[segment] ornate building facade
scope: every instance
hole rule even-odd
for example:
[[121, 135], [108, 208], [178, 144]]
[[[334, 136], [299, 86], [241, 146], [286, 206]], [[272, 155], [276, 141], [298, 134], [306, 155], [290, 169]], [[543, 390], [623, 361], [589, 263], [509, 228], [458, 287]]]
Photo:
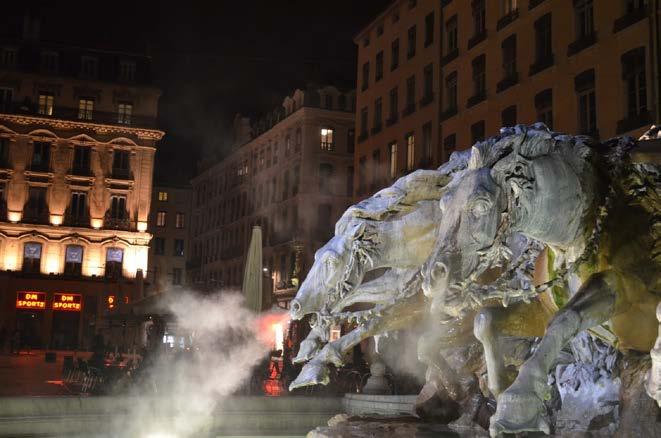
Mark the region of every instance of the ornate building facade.
[[333, 87], [300, 89], [284, 99], [282, 106], [255, 122], [237, 115], [234, 125], [235, 148], [220, 162], [200, 172], [192, 181], [194, 195], [193, 206], [191, 249], [188, 263], [190, 284], [198, 288], [211, 290], [222, 287], [240, 289], [244, 265], [253, 225], [261, 225], [263, 240], [263, 266], [275, 300], [284, 308], [288, 305], [305, 273], [312, 264], [314, 253], [333, 233], [335, 222], [350, 204], [353, 190], [354, 92], [342, 92]]
[[576, 134], [584, 133], [604, 139], [623, 134], [640, 135], [653, 123], [659, 123], [659, 104], [661, 39], [659, 29], [661, 6], [658, 0], [620, 0], [609, 2], [589, 0], [480, 0], [468, 1], [396, 0], [354, 38], [358, 48], [358, 90], [357, 97], [356, 198], [363, 198], [414, 168], [439, 166], [455, 150], [469, 147], [477, 141], [496, 133], [501, 126], [542, 121], [555, 130]]
[[112, 329], [107, 316], [121, 305], [141, 297], [151, 235], [147, 232], [151, 198], [152, 176], [156, 143], [165, 133], [155, 129], [159, 91], [150, 84], [150, 59], [142, 55], [84, 49], [42, 42], [28, 32], [23, 39], [0, 41], [0, 328], [7, 333], [17, 333], [21, 344], [49, 348], [88, 348], [96, 332]]

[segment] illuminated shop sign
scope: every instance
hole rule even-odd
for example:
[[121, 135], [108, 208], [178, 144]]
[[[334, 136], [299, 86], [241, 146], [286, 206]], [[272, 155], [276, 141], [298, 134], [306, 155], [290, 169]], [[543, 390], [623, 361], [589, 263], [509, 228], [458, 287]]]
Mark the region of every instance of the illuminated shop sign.
[[107, 297], [107, 305], [109, 310], [110, 310], [114, 309], [115, 305], [115, 296], [113, 295], [111, 295]]
[[82, 298], [80, 294], [75, 294], [55, 293], [54, 295], [52, 308], [53, 310], [72, 311], [81, 311]]
[[40, 310], [45, 309], [46, 301], [46, 294], [41, 292], [28, 292], [18, 292], [17, 294], [16, 309], [35, 309]]

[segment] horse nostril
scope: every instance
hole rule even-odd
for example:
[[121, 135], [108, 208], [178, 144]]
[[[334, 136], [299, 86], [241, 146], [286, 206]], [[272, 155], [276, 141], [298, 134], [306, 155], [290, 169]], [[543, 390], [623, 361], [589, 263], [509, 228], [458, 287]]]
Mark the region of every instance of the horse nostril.
[[447, 267], [444, 263], [440, 262], [436, 262], [430, 274], [433, 280], [438, 280], [439, 278], [443, 278], [447, 277], [447, 271], [448, 273]]

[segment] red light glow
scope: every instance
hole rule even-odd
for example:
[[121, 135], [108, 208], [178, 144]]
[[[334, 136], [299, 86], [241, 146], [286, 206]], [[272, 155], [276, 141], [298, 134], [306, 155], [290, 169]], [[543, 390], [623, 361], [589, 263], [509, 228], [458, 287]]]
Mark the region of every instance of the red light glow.
[[[258, 316], [257, 320], [257, 338], [266, 346], [273, 349], [282, 348], [282, 341], [284, 333], [288, 326], [290, 319], [288, 312], [281, 312], [276, 313], [268, 313]], [[281, 345], [275, 345], [279, 343]]]

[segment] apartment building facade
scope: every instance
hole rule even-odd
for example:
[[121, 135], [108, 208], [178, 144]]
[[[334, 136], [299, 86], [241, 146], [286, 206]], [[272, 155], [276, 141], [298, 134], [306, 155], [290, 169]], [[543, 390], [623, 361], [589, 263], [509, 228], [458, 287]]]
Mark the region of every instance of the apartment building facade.
[[6, 333], [16, 333], [22, 345], [49, 348], [90, 348], [95, 333], [112, 331], [108, 313], [140, 297], [148, 262], [148, 226], [154, 157], [157, 142], [165, 134], [156, 128], [157, 103], [160, 91], [151, 84], [149, 58], [137, 54], [94, 50], [48, 43], [38, 39], [37, 25], [26, 19], [27, 32], [20, 38], [0, 42], [0, 328]]
[[261, 225], [262, 232], [265, 281], [271, 283], [272, 296], [264, 299], [286, 308], [308, 269], [312, 266], [314, 253], [333, 234], [335, 222], [350, 204], [353, 191], [354, 99], [354, 92], [342, 92], [333, 86], [299, 89], [284, 99], [280, 107], [253, 123], [247, 118], [237, 116], [234, 123], [235, 147], [223, 160], [200, 172], [192, 181], [194, 199], [191, 226], [191, 249], [188, 264], [188, 278], [193, 287], [206, 290], [240, 288], [253, 225]]
[[192, 190], [190, 186], [181, 186], [156, 183], [152, 189], [151, 216], [149, 222], [149, 231], [152, 236], [149, 253], [149, 267], [146, 277], [148, 281], [147, 295], [171, 292], [181, 289], [186, 285], [186, 255], [188, 251], [189, 224], [192, 202]]
[[441, 2], [430, 0], [400, 0], [394, 2], [382, 13], [355, 36], [354, 41], [358, 47], [357, 113], [356, 118], [357, 148], [354, 166], [356, 170], [355, 185], [357, 198], [362, 198], [389, 184], [398, 177], [416, 168], [432, 167], [444, 159], [443, 151], [439, 147], [439, 69], [441, 36], [440, 32]]
[[[357, 199], [365, 197], [412, 169], [440, 165], [454, 150], [463, 149], [488, 136], [496, 134], [500, 127], [520, 123], [544, 122], [554, 130], [577, 134], [587, 134], [603, 139], [626, 134], [638, 137], [651, 123], [659, 123], [659, 58], [661, 39], [659, 35], [660, 7], [658, 0], [618, 0], [610, 2], [587, 0], [528, 0], [420, 1], [400, 0], [394, 2], [355, 37], [358, 48], [357, 141], [355, 162]], [[425, 107], [422, 102], [433, 101]]]

